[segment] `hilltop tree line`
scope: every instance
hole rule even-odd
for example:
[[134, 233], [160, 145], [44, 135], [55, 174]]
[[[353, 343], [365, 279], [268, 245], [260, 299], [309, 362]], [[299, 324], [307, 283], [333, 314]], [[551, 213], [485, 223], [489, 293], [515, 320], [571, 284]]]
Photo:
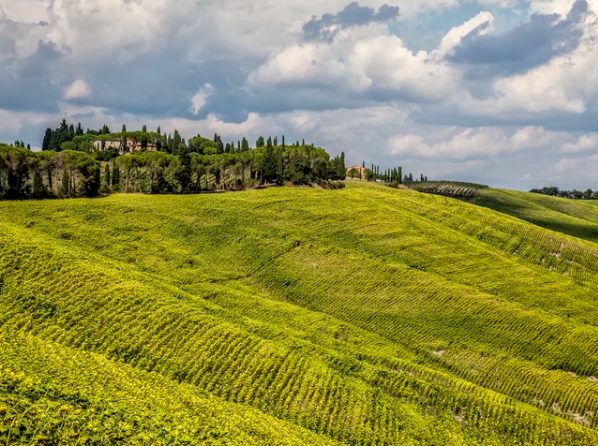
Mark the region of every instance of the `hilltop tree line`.
[[585, 191], [579, 191], [575, 189], [570, 191], [566, 190], [562, 190], [557, 187], [545, 187], [541, 189], [533, 189], [529, 192], [545, 195], [572, 199], [589, 200], [598, 200], [598, 191], [592, 191], [592, 189], [588, 189]]
[[106, 125], [97, 131], [89, 130], [83, 131], [81, 124], [75, 126], [63, 120], [58, 128], [46, 130], [41, 152], [33, 152], [18, 141], [13, 145], [0, 144], [0, 197], [5, 199], [93, 196], [115, 192], [168, 193], [190, 193], [219, 190], [235, 190], [265, 184], [300, 184], [319, 183], [326, 187], [339, 187], [338, 181], [346, 179], [345, 154], [333, 158], [323, 149], [303, 141], [287, 144], [284, 137], [279, 141], [277, 137], [259, 138], [252, 149], [247, 139], [225, 143], [217, 133], [212, 140], [198, 135], [186, 141], [176, 129], [171, 135], [162, 134], [159, 127], [156, 132], [148, 132], [145, 126], [140, 132], [129, 132], [124, 125], [121, 132], [112, 134]]
[[422, 174], [420, 178], [414, 178], [412, 172], [403, 176], [403, 171], [402, 167], [382, 169], [377, 165], [372, 164], [370, 168], [365, 168], [365, 161], [362, 164], [362, 169], [352, 168], [347, 172], [348, 178], [370, 181], [379, 181], [387, 183], [392, 183], [397, 185], [402, 184], [407, 184], [417, 182], [427, 182], [428, 178]]

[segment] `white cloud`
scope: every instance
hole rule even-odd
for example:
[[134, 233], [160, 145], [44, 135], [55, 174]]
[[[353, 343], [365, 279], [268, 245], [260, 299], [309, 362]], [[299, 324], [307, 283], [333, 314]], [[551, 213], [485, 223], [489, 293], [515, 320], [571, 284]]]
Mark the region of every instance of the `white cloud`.
[[571, 52], [556, 57], [547, 63], [522, 74], [497, 80], [494, 85], [495, 95], [494, 105], [501, 113], [508, 113], [514, 111], [523, 111], [538, 114], [553, 112], [563, 112], [579, 114], [584, 113], [590, 104], [598, 99], [598, 27], [598, 18], [593, 13], [587, 15], [580, 28], [583, 32], [583, 36], [578, 47]]
[[208, 99], [214, 92], [214, 88], [207, 82], [203, 87], [199, 89], [197, 93], [191, 98], [191, 112], [196, 116], [202, 108], [207, 104]]
[[348, 30], [349, 38], [335, 38], [331, 43], [323, 42], [292, 45], [275, 54], [263, 65], [248, 77], [248, 84], [256, 89], [267, 88], [274, 84], [289, 84], [310, 86], [325, 85], [327, 89], [345, 90], [352, 93], [363, 94], [372, 91], [385, 92], [418, 100], [440, 100], [454, 91], [458, 78], [457, 71], [444, 62], [437, 60], [425, 51], [414, 53], [405, 46], [401, 39], [395, 36], [389, 35], [384, 25], [372, 24], [366, 27]]
[[0, 20], [5, 12], [4, 17], [14, 21], [21, 22], [35, 23], [48, 20], [47, 9], [49, 1], [45, 0], [30, 0], [24, 1], [20, 0], [4, 0], [0, 6]]
[[[558, 14], [563, 16], [567, 14], [577, 0], [529, 0], [529, 13], [550, 14]], [[598, 0], [586, 0], [593, 11], [598, 11]]]
[[593, 133], [580, 136], [578, 140], [574, 142], [569, 142], [564, 144], [560, 146], [560, 151], [566, 153], [580, 153], [594, 150], [598, 149], [598, 133]]
[[64, 94], [64, 99], [67, 100], [80, 99], [89, 97], [92, 93], [92, 88], [83, 80], [79, 79], [75, 81], [69, 86], [65, 89]]
[[[490, 12], [481, 12], [474, 17], [460, 26], [452, 28], [442, 39], [435, 54], [438, 58], [442, 58], [451, 52], [456, 47], [460, 44], [462, 39], [476, 29], [480, 28], [479, 34], [482, 35], [488, 34], [493, 29], [494, 17]], [[481, 28], [483, 24], [485, 27]]]
[[423, 136], [415, 134], [398, 135], [389, 139], [387, 145], [387, 151], [390, 155], [431, 158], [454, 158], [458, 159], [473, 158], [482, 158], [507, 153], [511, 153], [551, 146], [557, 141], [568, 138], [566, 133], [548, 131], [541, 127], [533, 127], [529, 126], [520, 129], [510, 136], [503, 128], [495, 127], [468, 128], [440, 141], [432, 142], [427, 141]]

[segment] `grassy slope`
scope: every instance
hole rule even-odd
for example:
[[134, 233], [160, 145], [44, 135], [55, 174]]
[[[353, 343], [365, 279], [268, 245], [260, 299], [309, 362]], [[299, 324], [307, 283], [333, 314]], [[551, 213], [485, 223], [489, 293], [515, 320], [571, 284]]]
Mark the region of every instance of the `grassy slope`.
[[[180, 443], [273, 444], [316, 444], [336, 441], [345, 444], [589, 444], [598, 443], [598, 246], [455, 200], [351, 182], [345, 191], [281, 189], [211, 196], [113, 196], [106, 199], [13, 203], [0, 203], [0, 363], [4, 369], [0, 389], [0, 428], [11, 428], [13, 441], [27, 442], [36, 431], [85, 436], [88, 442], [108, 443], [121, 434], [129, 443], [171, 442], [174, 430]], [[49, 429], [38, 413], [51, 413], [61, 429]], [[106, 425], [106, 403], [123, 426]], [[80, 407], [72, 403], [72, 391], [88, 402]], [[100, 425], [101, 435], [79, 427]], [[16, 432], [20, 420], [31, 420]], [[75, 392], [66, 383], [81, 384]], [[30, 395], [45, 394], [47, 402]], [[51, 382], [52, 393], [42, 386]]]
[[584, 201], [553, 197], [517, 191], [490, 189], [482, 190], [474, 202], [479, 205], [505, 213], [549, 229], [592, 241], [598, 243], [598, 201]]

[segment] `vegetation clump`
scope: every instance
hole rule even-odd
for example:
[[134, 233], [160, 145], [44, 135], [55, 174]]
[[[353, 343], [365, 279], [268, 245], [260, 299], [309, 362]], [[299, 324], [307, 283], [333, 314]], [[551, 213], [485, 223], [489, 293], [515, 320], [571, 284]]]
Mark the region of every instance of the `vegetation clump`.
[[447, 181], [429, 181], [425, 180], [420, 182], [414, 182], [408, 183], [410, 188], [422, 192], [458, 198], [467, 198], [469, 199], [477, 196], [480, 190], [487, 189], [489, 186], [474, 183]]
[[63, 120], [59, 128], [46, 130], [41, 153], [23, 148], [20, 142], [13, 146], [0, 143], [0, 198], [9, 199], [94, 196], [116, 192], [155, 193], [192, 193], [222, 190], [237, 190], [258, 185], [291, 183], [297, 185], [314, 183], [331, 184], [346, 179], [345, 154], [332, 158], [324, 149], [303, 143], [286, 144], [284, 138], [279, 145], [277, 138], [258, 139], [255, 148], [250, 148], [246, 138], [236, 143], [224, 143], [217, 133], [212, 141], [197, 135], [186, 142], [175, 129], [174, 135], [162, 135], [159, 127], [156, 132], [141, 131], [129, 132], [124, 125], [121, 132], [112, 134], [107, 126], [98, 131], [83, 131], [80, 123], [76, 128]]

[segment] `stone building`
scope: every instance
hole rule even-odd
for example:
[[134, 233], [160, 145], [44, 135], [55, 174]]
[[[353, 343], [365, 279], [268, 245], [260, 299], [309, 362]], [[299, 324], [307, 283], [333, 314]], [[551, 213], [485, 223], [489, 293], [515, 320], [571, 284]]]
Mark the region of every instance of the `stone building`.
[[[362, 180], [366, 180], [366, 168], [358, 165], [348, 167], [346, 171], [347, 177], [347, 179]], [[353, 169], [357, 172], [354, 176], [354, 178], [351, 178], [351, 172]]]

